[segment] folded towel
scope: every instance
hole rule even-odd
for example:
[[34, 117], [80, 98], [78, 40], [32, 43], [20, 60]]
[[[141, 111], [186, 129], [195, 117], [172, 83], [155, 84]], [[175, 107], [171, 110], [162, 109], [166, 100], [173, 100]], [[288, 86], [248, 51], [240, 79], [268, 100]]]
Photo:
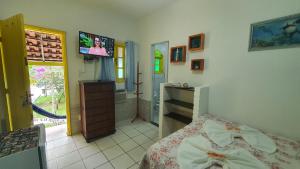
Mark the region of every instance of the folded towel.
[[183, 140], [178, 149], [177, 160], [179, 165], [181, 169], [207, 169], [216, 164], [217, 164], [223, 167], [223, 169], [268, 169], [268, 167], [266, 166], [247, 151], [241, 148], [233, 150], [229, 150], [223, 151], [212, 148], [211, 143], [203, 136], [199, 135], [194, 137], [187, 138]]
[[211, 120], [207, 120], [204, 125], [203, 129], [207, 134], [210, 139], [215, 143], [220, 146], [223, 147], [232, 143], [233, 142], [235, 137], [241, 137], [251, 146], [256, 149], [269, 153], [274, 153], [277, 149], [276, 145], [273, 140], [258, 130], [255, 129], [244, 125], [238, 126], [240, 127], [231, 126], [218, 123], [215, 121]]

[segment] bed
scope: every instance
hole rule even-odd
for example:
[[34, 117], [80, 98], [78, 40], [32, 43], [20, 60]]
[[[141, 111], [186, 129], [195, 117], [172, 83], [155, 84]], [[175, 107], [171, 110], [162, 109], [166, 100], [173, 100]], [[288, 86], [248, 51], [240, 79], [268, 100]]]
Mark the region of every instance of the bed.
[[[183, 139], [188, 137], [195, 136], [200, 134], [205, 137], [208, 138], [206, 134], [201, 130], [204, 123], [208, 119], [214, 120], [225, 124], [230, 122], [224, 120], [216, 117], [212, 115], [205, 115], [194, 121], [185, 127], [166, 137], [162, 139], [150, 147], [144, 157], [140, 164], [139, 169], [180, 169], [179, 165], [176, 159], [177, 154], [177, 150], [179, 146]], [[227, 148], [235, 148], [233, 147], [243, 148], [247, 150], [260, 161], [262, 162], [271, 169], [295, 169], [300, 168], [300, 142], [291, 140], [283, 137], [273, 135], [269, 133], [264, 133], [268, 136], [273, 139], [277, 147], [276, 153], [270, 154], [265, 153], [261, 151], [253, 149], [242, 139], [238, 139], [231, 145]], [[218, 169], [223, 168], [216, 165], [209, 168], [212, 169]]]

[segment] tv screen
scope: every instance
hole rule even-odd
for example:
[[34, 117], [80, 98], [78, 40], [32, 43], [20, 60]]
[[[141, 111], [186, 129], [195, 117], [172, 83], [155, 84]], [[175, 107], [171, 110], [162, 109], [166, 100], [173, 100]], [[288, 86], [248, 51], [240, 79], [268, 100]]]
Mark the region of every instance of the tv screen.
[[79, 34], [79, 53], [85, 55], [90, 55], [102, 57], [113, 57], [114, 55], [114, 39], [106, 37], [80, 31]]

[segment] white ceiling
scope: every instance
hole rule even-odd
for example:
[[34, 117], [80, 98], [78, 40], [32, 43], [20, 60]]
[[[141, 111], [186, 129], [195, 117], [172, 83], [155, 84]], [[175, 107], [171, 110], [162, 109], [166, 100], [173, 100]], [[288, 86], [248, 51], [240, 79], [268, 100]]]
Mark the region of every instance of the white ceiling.
[[102, 7], [123, 13], [131, 17], [137, 18], [137, 19], [147, 15], [176, 1], [177, 0], [84, 0], [85, 3], [90, 3], [90, 5], [96, 5], [100, 7]]

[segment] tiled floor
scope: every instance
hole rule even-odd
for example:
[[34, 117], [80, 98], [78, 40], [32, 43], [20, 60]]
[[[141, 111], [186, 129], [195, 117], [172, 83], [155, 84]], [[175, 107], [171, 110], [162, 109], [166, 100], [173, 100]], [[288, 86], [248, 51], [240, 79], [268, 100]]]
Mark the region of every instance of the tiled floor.
[[99, 139], [91, 143], [86, 143], [84, 139], [80, 134], [69, 137], [65, 136], [65, 126], [59, 126], [46, 131], [47, 135], [47, 160], [49, 169], [121, 169], [137, 169], [140, 161], [146, 151], [152, 144], [158, 140], [158, 128], [149, 123], [141, 121], [137, 121], [133, 123], [125, 122], [117, 124], [117, 129], [116, 134]]

